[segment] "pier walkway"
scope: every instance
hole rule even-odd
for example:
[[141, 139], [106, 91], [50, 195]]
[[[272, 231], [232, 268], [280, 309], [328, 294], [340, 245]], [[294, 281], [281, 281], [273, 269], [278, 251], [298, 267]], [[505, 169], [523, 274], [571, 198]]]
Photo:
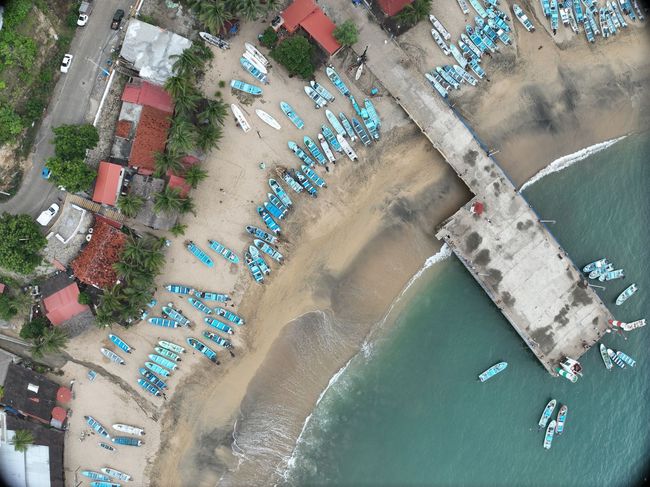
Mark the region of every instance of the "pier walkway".
[[[352, 17], [359, 29], [359, 40], [355, 47], [358, 53], [369, 45], [367, 66], [393, 96], [476, 197], [439, 227], [436, 236], [446, 242], [549, 372], [556, 375], [555, 368], [564, 357], [578, 358], [604, 334], [612, 315], [544, 225], [540, 223], [537, 215], [498, 165], [479, 144], [472, 132], [454, 113], [426, 81], [423, 70], [375, 23], [369, 20], [367, 10], [336, 0], [325, 0], [326, 11], [338, 23]], [[480, 217], [469, 210], [475, 201], [483, 204], [484, 210]]]

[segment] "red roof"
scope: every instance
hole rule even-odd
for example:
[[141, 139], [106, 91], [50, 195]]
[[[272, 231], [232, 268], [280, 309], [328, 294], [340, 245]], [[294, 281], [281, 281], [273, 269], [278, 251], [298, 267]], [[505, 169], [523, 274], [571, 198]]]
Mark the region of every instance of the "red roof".
[[159, 109], [148, 106], [144, 106], [142, 110], [133, 143], [129, 160], [129, 165], [139, 167], [147, 171], [151, 171], [155, 168], [154, 159], [155, 152], [163, 152], [165, 148], [168, 133], [171, 123], [169, 118], [169, 114]]
[[122, 101], [133, 103], [158, 109], [172, 115], [174, 109], [174, 104], [171, 97], [163, 88], [144, 81], [136, 81], [125, 86], [122, 97]]
[[61, 423], [62, 423], [66, 420], [67, 416], [67, 411], [59, 406], [55, 406], [52, 410], [51, 415], [52, 418], [57, 421]]
[[121, 254], [126, 242], [126, 235], [116, 228], [101, 220], [96, 220], [92, 237], [89, 243], [71, 265], [76, 277], [82, 282], [101, 288], [108, 288], [117, 282], [117, 275], [112, 265], [119, 261]]
[[60, 386], [57, 392], [57, 402], [64, 404], [69, 402], [72, 398], [72, 393], [70, 389], [64, 386]]
[[181, 196], [185, 197], [188, 193], [190, 191], [191, 187], [184, 178], [176, 175], [169, 176], [168, 187], [173, 188], [179, 188]]
[[377, 0], [379, 6], [384, 13], [388, 16], [392, 16], [398, 13], [407, 5], [411, 4], [415, 0]]
[[331, 55], [335, 53], [341, 46], [333, 36], [333, 32], [336, 26], [325, 14], [322, 10], [318, 9], [301, 22], [301, 27], [326, 51]]
[[474, 202], [476, 203], [473, 203], [469, 211], [473, 214], [480, 215], [484, 212], [484, 207], [483, 203], [479, 202]]
[[46, 315], [53, 325], [60, 325], [69, 319], [90, 309], [87, 305], [83, 305], [78, 302], [79, 290], [78, 285], [74, 282], [61, 290], [43, 299], [43, 304], [45, 308]]
[[116, 202], [118, 194], [121, 188], [122, 177], [123, 173], [123, 167], [119, 165], [103, 161], [101, 161], [99, 167], [92, 200], [98, 203], [114, 206]]
[[296, 0], [280, 14], [284, 21], [283, 26], [289, 33], [293, 33], [297, 29], [301, 22], [309, 16], [314, 10], [319, 8], [313, 0]]

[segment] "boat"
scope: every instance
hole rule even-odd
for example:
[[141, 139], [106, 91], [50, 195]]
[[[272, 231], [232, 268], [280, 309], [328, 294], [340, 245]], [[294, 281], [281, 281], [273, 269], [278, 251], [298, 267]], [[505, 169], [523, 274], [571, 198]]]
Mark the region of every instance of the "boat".
[[283, 112], [298, 129], [303, 129], [304, 125], [304, 121], [295, 113], [293, 109], [287, 102], [281, 101], [280, 106]]
[[333, 68], [330, 66], [326, 66], [326, 73], [328, 77], [334, 85], [343, 96], [348, 96], [350, 93], [350, 91]]
[[556, 405], [557, 401], [553, 398], [545, 407], [543, 412], [538, 423], [538, 430], [545, 428], [548, 422], [551, 417]]
[[[282, 202], [287, 208], [292, 208], [292, 201], [290, 198], [280, 185], [275, 179], [269, 179], [269, 185], [273, 191]], [[277, 241], [277, 237], [270, 237], [274, 239]], [[273, 241], [269, 241], [269, 243], [274, 243]], [[263, 236], [259, 238], [264, 238]]]
[[352, 124], [355, 131], [364, 145], [364, 146], [368, 146], [371, 142], [370, 138], [361, 124], [356, 118], [352, 118]]
[[608, 22], [607, 17], [607, 13], [605, 9], [601, 8], [599, 12], [600, 30], [601, 28], [602, 36], [607, 39], [610, 35], [610, 31]]
[[247, 42], [245, 42], [244, 47], [245, 45], [245, 50], [254, 56], [258, 62], [266, 66], [269, 66], [270, 64], [267, 58], [257, 49], [251, 44]]
[[223, 308], [219, 307], [215, 307], [214, 311], [215, 311], [216, 315], [224, 317], [230, 321], [236, 324], [241, 326], [245, 324], [244, 319], [233, 313]]
[[327, 159], [319, 149], [316, 143], [308, 136], [304, 136], [303, 141], [311, 154], [316, 159], [318, 163], [323, 164], [327, 164]]
[[148, 322], [154, 325], [163, 327], [172, 328], [176, 328], [181, 327], [181, 324], [177, 321], [160, 317], [148, 317]]
[[472, 70], [476, 75], [478, 78], [483, 79], [486, 75], [486, 73], [476, 61], [473, 61], [469, 63]]
[[556, 425], [556, 421], [552, 420], [547, 427], [543, 445], [544, 449], [550, 449], [551, 447], [555, 431]]
[[240, 63], [245, 70], [252, 76], [260, 81], [265, 84], [269, 83], [267, 75], [263, 73], [254, 66], [249, 60], [244, 57], [240, 57]]
[[268, 228], [272, 232], [277, 235], [281, 233], [281, 227], [275, 221], [271, 216], [268, 211], [261, 206], [257, 206], [257, 212], [261, 218]]
[[585, 33], [586, 39], [587, 37], [588, 42], [592, 43], [596, 41], [595, 40], [593, 29], [590, 23], [591, 22], [585, 21], [583, 25]]
[[188, 326], [190, 325], [191, 321], [187, 318], [179, 311], [173, 308], [173, 304], [168, 302], [167, 306], [163, 306], [162, 309], [163, 314], [167, 316], [170, 319], [179, 322], [181, 325]]
[[281, 201], [278, 197], [271, 193], [266, 193], [269, 200], [268, 205], [265, 202], [265, 207], [269, 208], [273, 208], [277, 209], [280, 213], [282, 218], [284, 218], [288, 212], [288, 208], [283, 205]]
[[317, 197], [317, 191], [306, 176], [301, 172], [296, 169], [293, 173], [295, 178], [302, 186], [306, 190], [309, 195], [313, 197]]
[[625, 277], [623, 269], [616, 269], [618, 270], [614, 270], [608, 271], [602, 274], [598, 277], [598, 280], [602, 282], [613, 280]]
[[226, 302], [230, 300], [229, 294], [200, 291], [194, 290], [194, 295], [197, 297], [205, 300], [221, 302]]
[[[448, 97], [448, 93], [447, 91], [431, 73], [425, 73], [426, 78], [432, 86], [443, 98], [447, 98]], [[438, 78], [440, 77], [436, 75]]]
[[316, 81], [312, 80], [311, 82], [310, 80], [310, 85], [314, 90], [318, 94], [322, 97], [329, 102], [333, 102], [335, 99], [334, 95], [318, 83]]
[[614, 271], [613, 270], [613, 264], [609, 263], [604, 267], [603, 267], [596, 269], [592, 271], [588, 274], [589, 279], [597, 279], [602, 275], [608, 272]]
[[567, 415], [568, 411], [568, 406], [562, 405], [557, 415], [557, 419], [555, 429], [555, 434], [560, 435], [563, 433]]
[[229, 43], [221, 38], [206, 32], [199, 32], [199, 36], [206, 42], [215, 46], [221, 49], [226, 50], [230, 48]]
[[457, 65], [454, 65], [453, 68], [459, 76], [461, 76], [464, 81], [472, 86], [476, 86], [478, 82], [476, 78], [470, 74], [464, 69]]
[[540, 0], [540, 1], [542, 8], [543, 13], [545, 17], [550, 17], [551, 13], [550, 6], [550, 1], [548, 0]]
[[314, 89], [309, 86], [305, 86], [304, 89], [305, 92], [310, 99], [315, 102], [315, 108], [318, 109], [323, 107], [327, 105], [327, 100], [318, 94]]
[[367, 118], [367, 112], [362, 113], [362, 111], [355, 99], [354, 96], [350, 95], [349, 99], [357, 115], [363, 119]]
[[607, 259], [603, 258], [590, 263], [586, 265], [582, 269], [584, 273], [589, 273], [594, 270], [604, 267], [607, 265]]
[[449, 65], [445, 65], [441, 68], [458, 83], [462, 85], [465, 82], [461, 76], [455, 70], [452, 66]]
[[143, 365], [152, 372], [160, 375], [167, 378], [171, 375], [170, 371], [152, 362], [147, 362]]
[[256, 109], [255, 112], [260, 119], [267, 124], [273, 128], [277, 130], [278, 130], [282, 129], [279, 123], [276, 119], [266, 112], [260, 109]]
[[475, 46], [476, 47], [481, 50], [482, 53], [486, 52], [489, 48], [482, 38], [479, 33], [475, 31], [473, 27], [467, 24], [465, 29], [468, 37]]
[[264, 276], [259, 268], [254, 262], [249, 252], [245, 252], [245, 262], [249, 269], [256, 282], [261, 283], [263, 282]]
[[582, 9], [581, 1], [579, 0], [574, 0], [573, 5], [574, 12], [576, 20], [578, 24], [582, 24], [584, 21], [584, 13]]
[[169, 284], [165, 286], [166, 290], [172, 293], [184, 295], [188, 295], [192, 293], [193, 289], [189, 287], [176, 284]]
[[231, 349], [233, 348], [232, 343], [215, 333], [207, 331], [203, 331], [202, 335], [215, 343], [220, 346], [227, 349]]
[[107, 467], [105, 467], [101, 469], [103, 473], [111, 477], [116, 478], [122, 481], [129, 481], [133, 478], [129, 475], [120, 471]]
[[254, 236], [259, 238], [271, 244], [277, 243], [278, 239], [274, 236], [256, 227], [252, 226], [247, 226], [246, 228], [247, 232]]
[[469, 48], [468, 44], [466, 44], [463, 40], [459, 40], [458, 43], [459, 48], [462, 50], [465, 56], [468, 60], [468, 62], [473, 60], [481, 62], [480, 61], [480, 57], [473, 51]]
[[432, 28], [431, 30], [431, 34], [434, 40], [438, 46], [442, 51], [444, 55], [449, 56], [451, 52], [448, 46], [441, 36], [438, 31]]
[[307, 164], [307, 165], [312, 166], [316, 163], [307, 155], [303, 149], [298, 146], [295, 142], [290, 140], [287, 144], [289, 148], [299, 159]]
[[260, 96], [263, 92], [262, 88], [246, 83], [242, 81], [233, 79], [230, 84], [231, 88], [235, 89], [242, 92], [256, 96]]
[[254, 262], [262, 272], [266, 275], [270, 274], [271, 270], [257, 248], [250, 244], [249, 249], [249, 253]]
[[135, 350], [134, 348], [129, 345], [116, 335], [114, 334], [109, 334], [109, 339], [117, 346], [121, 349], [128, 353], [131, 353], [131, 351]]
[[460, 84], [452, 77], [442, 68], [438, 66], [435, 69], [438, 75], [442, 77], [447, 83], [455, 89], [458, 90], [460, 89]]
[[338, 152], [342, 152], [342, 149], [333, 132], [327, 125], [323, 124], [321, 127], [321, 132], [332, 148], [333, 149]]
[[110, 436], [107, 430], [96, 420], [91, 416], [87, 415], [88, 416], [84, 416], [84, 418], [89, 426], [96, 432], [101, 436], [106, 438], [110, 438]]
[[381, 125], [381, 121], [375, 108], [374, 105], [370, 99], [366, 98], [365, 100], [364, 98], [364, 105], [367, 112], [370, 117], [374, 122], [376, 127], [379, 128]]
[[569, 24], [569, 17], [567, 9], [566, 9], [560, 5], [562, 5], [561, 2], [558, 6], [559, 13], [560, 19], [565, 26]]
[[139, 368], [139, 373], [152, 384], [161, 390], [167, 388], [167, 384], [150, 371], [145, 368]]
[[246, 59], [260, 72], [265, 75], [268, 75], [268, 71], [265, 65], [264, 65], [257, 60], [250, 52], [247, 51], [242, 54], [242, 57]]
[[146, 434], [143, 428], [133, 426], [120, 423], [112, 424], [113, 429], [120, 432], [136, 436], [142, 436]]
[[84, 470], [79, 473], [84, 476], [93, 480], [104, 481], [110, 481], [110, 477], [106, 475], [97, 472], [86, 470]]
[[334, 114], [334, 113], [329, 110], [325, 110], [326, 117], [337, 134], [344, 136], [346, 135], [346, 132], [344, 128], [337, 118]]
[[633, 0], [633, 6], [637, 13], [637, 16], [640, 21], [643, 21], [645, 18], [643, 14], [643, 10], [639, 4], [637, 0]]
[[231, 104], [231, 109], [236, 120], [237, 125], [246, 133], [250, 131], [251, 127], [244, 115], [241, 109], [235, 104]]
[[607, 369], [607, 370], [611, 370], [613, 366], [613, 365], [612, 361], [607, 352], [606, 348], [603, 344], [599, 344], [599, 351], [602, 359]]
[[153, 349], [160, 355], [170, 360], [175, 361], [181, 361], [181, 359], [179, 355], [163, 347], [158, 346]]
[[582, 365], [576, 360], [565, 356], [564, 361], [560, 362], [560, 367], [569, 372], [577, 375], [582, 376]]
[[228, 334], [234, 334], [234, 330], [228, 325], [214, 318], [205, 317], [204, 320], [208, 326], [214, 327], [215, 328]]
[[358, 67], [355, 74], [355, 80], [359, 80], [363, 71], [364, 65], [362, 62]]
[[303, 190], [302, 186], [290, 175], [286, 169], [281, 169], [280, 172], [281, 176], [285, 182], [289, 185], [289, 187], [297, 193], [301, 193]]
[[283, 263], [283, 257], [281, 253], [272, 247], [267, 243], [259, 239], [254, 239], [254, 245], [259, 249], [264, 252], [279, 263]]
[[629, 323], [623, 322], [616, 320], [609, 320], [609, 323], [614, 327], [620, 328], [625, 331], [630, 331], [646, 326], [646, 322], [645, 318], [640, 320], [637, 320]]
[[94, 481], [90, 482], [90, 487], [121, 487], [121, 484], [112, 482], [98, 481]]
[[165, 368], [172, 371], [177, 370], [178, 364], [159, 355], [153, 354], [149, 354], [148, 357], [152, 362]]
[[493, 20], [495, 24], [506, 32], [510, 32], [511, 28], [507, 23], [510, 19], [505, 12], [502, 11], [495, 7], [492, 7], [488, 9], [487, 8], [488, 18]]
[[447, 41], [451, 39], [451, 35], [443, 25], [434, 15], [430, 14], [429, 19], [433, 26], [442, 36]]
[[570, 26], [572, 30], [574, 33], [578, 33], [579, 29], [578, 30], [578, 25], [576, 21], [575, 16], [571, 7], [569, 7], [568, 10], [569, 20]]
[[239, 257], [231, 250], [224, 246], [218, 242], [213, 240], [209, 240], [209, 247], [213, 250], [218, 254], [224, 257], [225, 259], [234, 264], [239, 264]]
[[342, 111], [339, 114], [339, 119], [345, 130], [350, 139], [351, 143], [355, 141], [357, 137], [354, 131], [350, 122]]
[[208, 315], [212, 314], [212, 309], [204, 304], [203, 302], [198, 299], [194, 298], [188, 298], [188, 302], [195, 308], [200, 311]]
[[[316, 174], [316, 172], [311, 169], [307, 166], [303, 164], [301, 167], [302, 172], [317, 186], [321, 188], [326, 188], [327, 186], [326, 182]], [[336, 136], [339, 137], [341, 136]]]
[[607, 348], [607, 353], [609, 357], [612, 361], [614, 363], [621, 368], [625, 368], [626, 366], [625, 362], [611, 349]]
[[556, 367], [556, 371], [558, 375], [564, 378], [565, 378], [575, 384], [578, 380], [578, 376], [575, 374], [560, 367]]
[[339, 134], [337, 134], [337, 140], [344, 152], [351, 161], [355, 161], [359, 158], [358, 157], [356, 153], [349, 144], [344, 138], [344, 137]]
[[449, 47], [452, 54], [457, 63], [463, 67], [467, 65], [468, 61], [464, 58], [458, 47], [454, 44], [450, 43]]
[[478, 0], [469, 0], [470, 3], [474, 9], [479, 15], [482, 18], [486, 18], [487, 14], [485, 10]]
[[206, 266], [211, 268], [214, 264], [213, 260], [201, 249], [193, 242], [189, 241], [186, 245], [187, 250], [200, 260]]
[[508, 35], [506, 30], [499, 26], [497, 21], [489, 18], [488, 23], [488, 27], [493, 30], [504, 45], [511, 45], [512, 41]]
[[[110, 439], [113, 443], [121, 445], [138, 447], [143, 445], [144, 443], [143, 441], [135, 438], [129, 437], [114, 437]], [[139, 381], [141, 380], [143, 379], [139, 379]]]
[[116, 450], [113, 446], [103, 442], [98, 442], [98, 445], [102, 448], [106, 450], [111, 452], [115, 452]]
[[213, 362], [219, 365], [216, 352], [209, 348], [205, 344], [198, 340], [192, 337], [187, 337], [187, 343], [198, 351], [204, 355]]
[[125, 365], [125, 361], [118, 355], [110, 350], [102, 347], [101, 350], [100, 348], [102, 354], [107, 357], [111, 361], [121, 365]]
[[466, 1], [464, 0], [457, 0], [457, 2], [462, 11], [464, 15], [468, 15], [470, 13], [469, 8]]
[[326, 141], [324, 136], [320, 133], [319, 133], [317, 137], [319, 141], [319, 143], [328, 161], [334, 164], [336, 163], [336, 159], [334, 154], [330, 148], [328, 142]]
[[493, 377], [507, 368], [508, 364], [507, 362], [499, 362], [489, 368], [483, 372], [478, 376], [480, 382], [484, 382], [488, 380]]
[[[480, 47], [476, 46], [472, 40], [464, 33], [461, 33], [460, 37], [459, 46], [461, 41], [465, 43], [470, 50], [475, 56], [475, 57], [479, 63], [484, 51]], [[487, 47], [484, 48], [487, 49]]]
[[619, 306], [621, 305], [638, 290], [637, 286], [633, 283], [627, 288], [617, 297], [616, 301], [616, 305]]
[[622, 351], [616, 351], [616, 357], [617, 357], [631, 367], [635, 367], [636, 363], [636, 361]]
[[623, 16], [620, 9], [615, 0], [612, 3], [608, 2], [610, 9], [614, 12], [615, 16], [621, 25], [622, 28], [627, 28], [628, 25]]

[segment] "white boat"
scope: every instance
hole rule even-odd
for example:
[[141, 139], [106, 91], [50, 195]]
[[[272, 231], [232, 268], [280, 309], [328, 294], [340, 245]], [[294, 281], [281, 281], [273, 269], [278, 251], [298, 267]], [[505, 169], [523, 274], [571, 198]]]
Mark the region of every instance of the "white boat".
[[133, 478], [131, 476], [127, 474], [122, 472], [108, 467], [101, 468], [101, 470], [104, 474], [105, 474], [111, 477], [118, 479], [122, 481], [129, 481]]
[[646, 326], [646, 319], [642, 319], [631, 322], [623, 322], [616, 320], [609, 320], [609, 322], [613, 327], [621, 329], [625, 331], [630, 331]]
[[260, 109], [256, 109], [255, 112], [260, 119], [267, 124], [273, 128], [277, 130], [278, 130], [282, 129], [279, 123], [276, 119], [266, 112]]
[[448, 46], [436, 29], [431, 28], [431, 33], [434, 40], [439, 47], [446, 56], [450, 56], [451, 52]]
[[199, 32], [199, 36], [205, 41], [221, 49], [225, 50], [230, 48], [229, 43], [219, 37], [218, 37], [206, 32]]
[[550, 449], [552, 445], [553, 438], [555, 433], [556, 423], [557, 425], [556, 420], [552, 420], [548, 425], [544, 439], [544, 444], [543, 442], [544, 449]]
[[332, 151], [324, 137], [320, 132], [318, 135], [318, 139], [321, 146], [326, 157], [327, 157], [328, 161], [334, 164], [336, 163], [336, 159], [333, 152]]
[[637, 284], [632, 284], [627, 288], [617, 297], [616, 302], [615, 304], [618, 306], [622, 305], [626, 300], [634, 294], [635, 294], [638, 289], [636, 285]]
[[336, 138], [337, 140], [341, 146], [341, 147], [345, 153], [351, 161], [356, 161], [358, 158], [355, 152], [342, 135], [338, 134], [337, 133]]
[[466, 1], [464, 0], [457, 0], [457, 2], [463, 13], [463, 14], [467, 15], [470, 13], [469, 8]]
[[235, 104], [231, 104], [231, 109], [239, 127], [246, 133], [250, 131], [251, 127], [244, 115], [241, 109]]
[[429, 19], [430, 21], [433, 25], [436, 30], [442, 35], [445, 40], [449, 40], [451, 39], [451, 35], [450, 34], [438, 19], [433, 15], [429, 15]]
[[254, 57], [250, 52], [246, 51], [242, 54], [242, 58], [243, 57], [249, 61], [255, 67], [261, 72], [264, 74], [268, 74], [268, 72], [267, 68]]
[[[515, 16], [528, 32], [535, 32], [535, 27], [519, 5], [513, 3], [512, 8]], [[579, 1], [581, 0], [576, 0]]]
[[360, 64], [356, 71], [355, 76], [355, 80], [359, 80], [363, 71], [364, 66], [363, 62], [362, 64]]
[[143, 428], [141, 428], [129, 425], [117, 423], [112, 425], [113, 429], [125, 433], [137, 436], [143, 436], [145, 433]]
[[247, 42], [246, 41], [245, 46], [246, 51], [250, 53], [251, 55], [257, 59], [257, 61], [265, 66], [269, 66], [270, 64], [267, 58], [258, 50], [251, 44]]

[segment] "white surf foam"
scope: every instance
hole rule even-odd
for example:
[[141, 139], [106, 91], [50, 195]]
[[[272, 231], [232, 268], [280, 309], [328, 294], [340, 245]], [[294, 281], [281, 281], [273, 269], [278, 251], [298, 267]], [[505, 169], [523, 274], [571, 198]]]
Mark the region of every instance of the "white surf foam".
[[558, 158], [536, 174], [520, 187], [519, 192], [521, 192], [541, 179], [548, 175], [562, 170], [580, 161], [613, 145], [628, 136], [624, 135], [615, 139], [611, 139], [580, 150], [574, 153]]

